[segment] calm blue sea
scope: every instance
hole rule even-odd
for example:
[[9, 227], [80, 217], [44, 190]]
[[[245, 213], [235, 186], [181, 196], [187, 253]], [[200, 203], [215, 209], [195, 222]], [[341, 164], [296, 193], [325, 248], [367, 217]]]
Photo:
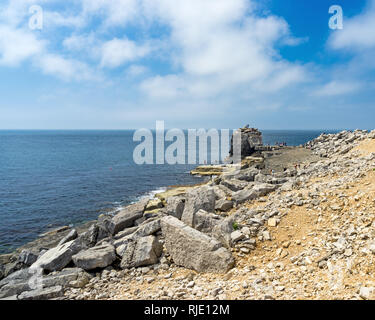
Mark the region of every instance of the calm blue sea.
[[[66, 225], [76, 225], [96, 218], [102, 213], [111, 212], [142, 197], [172, 185], [201, 183], [201, 178], [189, 176], [189, 171], [195, 166], [191, 165], [136, 165], [133, 161], [133, 150], [138, 143], [133, 142], [133, 131], [0, 131], [0, 253], [6, 253], [34, 239], [40, 234], [51, 228]], [[300, 145], [320, 135], [321, 131], [263, 131], [264, 143], [286, 142], [290, 145]]]

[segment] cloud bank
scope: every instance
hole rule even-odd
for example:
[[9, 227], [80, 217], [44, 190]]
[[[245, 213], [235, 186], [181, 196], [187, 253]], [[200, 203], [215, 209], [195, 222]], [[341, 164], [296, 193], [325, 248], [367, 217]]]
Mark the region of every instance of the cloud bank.
[[[48, 76], [64, 83], [88, 84], [102, 92], [102, 106], [108, 112], [108, 104], [115, 105], [111, 110], [114, 119], [122, 119], [128, 127], [138, 116], [149, 124], [157, 118], [179, 122], [178, 116], [187, 121], [182, 123], [193, 123], [198, 115], [204, 123], [209, 118], [213, 123], [228, 115], [228, 110], [254, 118], [261, 112], [272, 112], [283, 110], [295, 113], [314, 110], [317, 105], [328, 108], [339, 99], [353, 95], [366, 89], [366, 78], [375, 66], [372, 58], [375, 50], [375, 1], [370, 1], [364, 12], [357, 16], [345, 19], [344, 30], [332, 32], [326, 43], [327, 54], [343, 54], [347, 57], [326, 67], [314, 62], [301, 62], [289, 59], [281, 53], [283, 48], [301, 46], [309, 41], [308, 35], [300, 38], [294, 36], [288, 23], [283, 17], [260, 10], [256, 0], [173, 0], [66, 0], [40, 0], [38, 4], [43, 8], [44, 25], [41, 31], [28, 29], [29, 9], [35, 1], [27, 0], [14, 1], [5, 1], [0, 7], [0, 68], [21, 68], [28, 64], [42, 75]], [[112, 91], [105, 91], [112, 86]]]

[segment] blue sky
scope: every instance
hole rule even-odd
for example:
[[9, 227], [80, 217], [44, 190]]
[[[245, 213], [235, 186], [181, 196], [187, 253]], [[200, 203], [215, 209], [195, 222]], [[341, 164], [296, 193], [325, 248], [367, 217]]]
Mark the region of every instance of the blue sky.
[[[293, 129], [374, 128], [375, 110], [375, 0], [318, 0], [312, 1], [290, 0], [87, 0], [13, 0], [0, 3], [0, 129], [121, 129], [146, 127], [153, 128], [156, 120], [164, 120], [167, 128], [236, 128], [248, 123], [262, 129]], [[342, 30], [332, 30], [327, 26], [331, 16], [328, 12], [330, 5], [341, 5], [344, 15], [344, 26]], [[43, 30], [30, 30], [29, 21], [32, 15], [29, 10], [34, 4], [43, 9]]]

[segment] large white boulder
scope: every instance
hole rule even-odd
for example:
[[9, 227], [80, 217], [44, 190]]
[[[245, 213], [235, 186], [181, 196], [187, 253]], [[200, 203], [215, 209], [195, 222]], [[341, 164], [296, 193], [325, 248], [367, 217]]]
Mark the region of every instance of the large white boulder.
[[90, 249], [82, 251], [72, 257], [74, 264], [79, 268], [86, 270], [91, 270], [99, 268], [104, 268], [112, 264], [116, 259], [115, 248], [111, 245], [105, 242], [104, 244], [90, 248]]
[[164, 217], [161, 221], [162, 231], [165, 238], [165, 247], [175, 264], [201, 272], [225, 273], [234, 266], [234, 260], [230, 251], [224, 248], [221, 243], [205, 234], [188, 226], [174, 217]]

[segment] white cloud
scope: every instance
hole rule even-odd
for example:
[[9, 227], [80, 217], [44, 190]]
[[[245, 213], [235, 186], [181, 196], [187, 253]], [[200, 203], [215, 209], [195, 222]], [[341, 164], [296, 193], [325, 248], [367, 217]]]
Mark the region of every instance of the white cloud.
[[[35, 3], [35, 1], [29, 0], [19, 0], [17, 1], [13, 1], [3, 2], [0, 6], [0, 19], [1, 23], [10, 27], [14, 28], [19, 27], [19, 24], [24, 21], [25, 17], [29, 14], [29, 7]], [[42, 3], [45, 0], [41, 0]]]
[[45, 42], [36, 38], [35, 34], [29, 31], [25, 31], [21, 29], [14, 29], [10, 27], [0, 25], [0, 65], [13, 66], [17, 66], [25, 60], [30, 58], [40, 53], [44, 50]]
[[92, 46], [94, 42], [94, 38], [92, 34], [88, 36], [74, 34], [63, 40], [63, 45], [67, 50], [74, 51], [80, 51], [87, 50], [87, 48]]
[[118, 39], [116, 38], [103, 44], [102, 49], [101, 66], [104, 67], [115, 68], [121, 66], [122, 64], [136, 60], [145, 56], [150, 52], [150, 47], [147, 45], [139, 45], [135, 42], [127, 39]]
[[148, 72], [148, 68], [142, 65], [131, 65], [126, 71], [129, 76], [136, 77], [142, 75], [143, 75]]
[[145, 0], [146, 12], [155, 19], [162, 21], [171, 28], [171, 37], [170, 41], [175, 48], [173, 60], [182, 72], [165, 76], [158, 76], [144, 81], [141, 88], [152, 96], [160, 98], [187, 97], [193, 95], [197, 97], [206, 97], [220, 95], [224, 93], [236, 94], [239, 87], [247, 86], [248, 90], [267, 91], [278, 91], [294, 83], [305, 81], [308, 75], [303, 66], [283, 61], [275, 48], [279, 42], [284, 44], [289, 42], [296, 46], [298, 40], [291, 36], [288, 24], [284, 19], [275, 16], [259, 17], [252, 11], [252, 2], [241, 0], [228, 1], [224, 0], [211, 0], [205, 1], [193, 0], [189, 1], [177, 0], [172, 2], [165, 0]]
[[355, 82], [345, 82], [333, 81], [328, 83], [322, 87], [313, 92], [313, 95], [318, 96], [331, 96], [344, 95], [351, 94], [361, 89], [361, 83]]
[[[275, 16], [259, 17], [253, 12], [253, 1], [243, 0], [209, 0], [205, 1], [195, 0], [115, 0], [111, 1], [101, 0], [81, 0], [80, 5], [75, 2], [75, 10], [71, 11], [68, 7], [58, 12], [54, 9], [48, 8], [48, 0], [41, 0], [40, 4], [46, 5], [44, 16], [46, 32], [41, 33], [54, 48], [57, 44], [50, 38], [49, 28], [61, 27], [74, 28], [72, 34], [64, 39], [61, 44], [66, 52], [51, 51], [47, 46], [37, 49], [42, 42], [31, 43], [33, 35], [26, 41], [23, 56], [28, 57], [35, 53], [43, 54], [45, 62], [37, 64], [45, 67], [42, 71], [50, 73], [55, 69], [57, 73], [67, 79], [78, 79], [69, 75], [72, 68], [68, 62], [75, 61], [76, 67], [80, 59], [90, 58], [99, 63], [94, 67], [113, 69], [146, 57], [153, 51], [153, 57], [162, 59], [179, 70], [166, 77], [161, 76], [154, 79], [149, 79], [140, 87], [144, 89], [157, 87], [158, 82], [163, 88], [160, 92], [167, 90], [166, 85], [171, 85], [171, 90], [176, 90], [176, 85], [170, 81], [173, 77], [179, 85], [176, 92], [201, 96], [214, 95], [221, 91], [229, 91], [244, 84], [262, 87], [264, 82], [272, 78], [274, 90], [278, 90], [303, 78], [303, 66], [296, 66], [281, 59], [275, 49], [277, 43], [296, 45], [300, 40], [291, 36], [287, 22], [283, 19]], [[131, 40], [126, 37], [107, 40], [106, 32], [115, 26], [126, 26], [129, 22], [141, 29], [150, 27], [153, 23], [161, 24], [171, 30], [170, 37], [158, 42], [145, 38]], [[31, 0], [20, 0], [16, 2], [10, 2], [5, 7], [13, 23], [18, 24], [25, 19]], [[102, 29], [86, 34], [79, 29], [97, 17], [102, 21]], [[134, 75], [142, 71], [130, 66], [128, 73]], [[48, 62], [53, 58], [59, 60], [54, 68]], [[3, 51], [10, 52], [14, 49], [10, 44]], [[65, 64], [69, 65], [65, 71], [59, 67]], [[21, 52], [18, 59], [16, 54], [14, 60], [23, 60]], [[5, 60], [9, 60], [11, 55], [7, 54]], [[80, 52], [88, 55], [76, 56]]]
[[164, 77], [160, 76], [156, 76], [152, 78], [147, 79], [141, 83], [141, 89], [148, 93], [151, 97], [165, 99], [178, 98], [179, 94], [183, 94], [186, 93], [186, 83], [182, 76], [174, 75], [169, 75]]
[[59, 12], [53, 11], [44, 10], [43, 13], [43, 28], [48, 29], [48, 28], [57, 27], [67, 27], [80, 28], [86, 25], [86, 21], [82, 14], [76, 15], [63, 14]]
[[344, 29], [333, 32], [328, 42], [329, 47], [338, 50], [346, 49], [352, 51], [359, 51], [367, 49], [375, 48], [375, 0], [370, 0], [368, 6], [364, 12], [352, 18], [344, 20]]
[[375, 63], [373, 58], [375, 53], [375, 0], [369, 0], [366, 7], [363, 12], [353, 17], [344, 19], [344, 25], [342, 30], [336, 30], [332, 32], [327, 42], [327, 48], [332, 51], [345, 54], [346, 59], [340, 60], [333, 66], [324, 71], [326, 82], [328, 76], [329, 82], [323, 84], [314, 91], [311, 95], [321, 97], [350, 96], [360, 91], [371, 90], [368, 83], [364, 84], [375, 68]]
[[117, 26], [123, 26], [130, 22], [139, 21], [140, 17], [140, 9], [142, 1], [136, 0], [82, 0], [83, 14], [88, 17], [91, 17], [97, 15], [104, 16], [104, 24], [106, 27]]
[[73, 80], [85, 80], [90, 81], [95, 80], [99, 80], [100, 78], [96, 73], [95, 75], [88, 65], [79, 61], [72, 59], [66, 59], [58, 55], [52, 54], [46, 54], [39, 57], [36, 61], [36, 63], [41, 69], [45, 74], [56, 76], [66, 81]]

